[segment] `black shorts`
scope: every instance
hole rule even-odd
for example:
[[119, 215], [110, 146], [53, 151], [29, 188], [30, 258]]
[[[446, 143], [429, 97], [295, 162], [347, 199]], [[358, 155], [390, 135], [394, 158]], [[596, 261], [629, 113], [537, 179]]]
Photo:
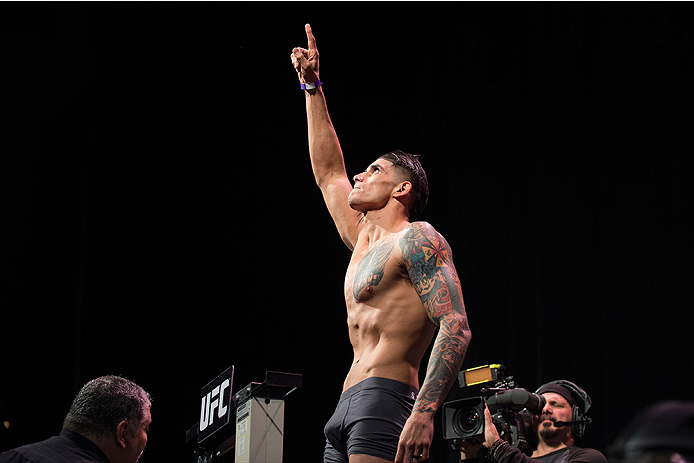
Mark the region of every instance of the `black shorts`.
[[347, 463], [349, 454], [364, 454], [390, 460], [395, 460], [399, 438], [405, 423], [412, 411], [418, 392], [415, 388], [401, 382], [384, 378], [372, 377], [364, 380], [342, 393], [334, 414], [325, 426], [326, 444], [324, 455], [324, 463]]

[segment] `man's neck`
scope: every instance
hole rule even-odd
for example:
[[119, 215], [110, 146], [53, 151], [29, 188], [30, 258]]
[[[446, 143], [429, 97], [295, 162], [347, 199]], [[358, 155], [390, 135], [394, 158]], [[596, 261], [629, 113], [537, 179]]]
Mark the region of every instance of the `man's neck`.
[[397, 214], [393, 214], [383, 210], [367, 211], [363, 216], [361, 225], [370, 243], [376, 242], [380, 240], [384, 237], [401, 231], [410, 224], [408, 217]]
[[64, 428], [69, 431], [78, 435], [94, 444], [106, 457], [110, 462], [116, 461], [116, 455], [109, 444], [109, 438], [99, 437], [95, 436], [88, 433], [79, 432], [69, 428]]
[[538, 457], [543, 456], [556, 451], [574, 445], [573, 439], [571, 439], [567, 442], [557, 439], [558, 440], [546, 441], [540, 440], [537, 449], [533, 452], [532, 457], [534, 458]]
[[97, 438], [91, 437], [90, 439], [98, 446], [111, 462], [115, 462], [119, 460], [121, 456], [118, 451], [118, 448], [113, 441], [116, 439], [102, 438]]

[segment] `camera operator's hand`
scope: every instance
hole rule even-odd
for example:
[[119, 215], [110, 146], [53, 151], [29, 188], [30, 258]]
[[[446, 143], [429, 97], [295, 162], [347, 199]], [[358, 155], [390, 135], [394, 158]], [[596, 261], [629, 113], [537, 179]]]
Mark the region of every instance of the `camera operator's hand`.
[[480, 443], [476, 438], [472, 439], [462, 440], [460, 444], [461, 460], [472, 459], [476, 458], [479, 451], [482, 446], [488, 449], [497, 441], [500, 439], [497, 429], [493, 422], [491, 414], [487, 405], [485, 403], [485, 409], [484, 413], [485, 421], [484, 436], [484, 441]]
[[493, 422], [491, 414], [487, 405], [485, 405], [485, 413], [484, 411], [485, 419], [485, 435], [484, 433], [485, 440], [483, 444], [486, 448], [490, 448], [496, 441], [500, 439], [497, 429]]

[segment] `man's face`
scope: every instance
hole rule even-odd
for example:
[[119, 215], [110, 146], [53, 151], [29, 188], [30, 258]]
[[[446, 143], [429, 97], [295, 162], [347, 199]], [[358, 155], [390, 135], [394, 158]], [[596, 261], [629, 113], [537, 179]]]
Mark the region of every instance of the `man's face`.
[[533, 421], [534, 427], [540, 439], [547, 441], [569, 433], [572, 426], [566, 426], [558, 428], [554, 427], [554, 422], [559, 421], [563, 421], [568, 422], [572, 421], [573, 413], [571, 406], [564, 397], [556, 393], [549, 392], [542, 394], [546, 400], [546, 404], [540, 416], [534, 416]]
[[149, 407], [146, 411], [143, 421], [138, 429], [132, 429], [132, 434], [128, 445], [125, 450], [126, 454], [124, 461], [131, 463], [136, 463], [141, 457], [147, 443], [149, 427], [152, 421]]
[[351, 208], [364, 213], [373, 210], [382, 209], [388, 202], [394, 190], [398, 183], [395, 177], [395, 169], [392, 163], [384, 159], [379, 158], [366, 169], [367, 170], [353, 177], [354, 187], [348, 198]]

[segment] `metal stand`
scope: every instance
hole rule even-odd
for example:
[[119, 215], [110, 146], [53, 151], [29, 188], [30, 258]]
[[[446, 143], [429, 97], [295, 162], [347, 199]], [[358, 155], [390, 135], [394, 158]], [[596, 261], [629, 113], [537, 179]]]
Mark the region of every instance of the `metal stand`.
[[[221, 462], [248, 463], [281, 463], [283, 458], [284, 412], [284, 403], [287, 396], [303, 385], [303, 377], [299, 374], [273, 372], [267, 371], [264, 383], [251, 383], [237, 393], [234, 397], [236, 419], [233, 426], [226, 426], [204, 441], [204, 447], [198, 442], [195, 451], [195, 463]], [[197, 436], [199, 422], [187, 431], [186, 442], [192, 442]]]
[[284, 423], [284, 400], [273, 400], [268, 398], [264, 399], [252, 396], [247, 402], [237, 408], [236, 435], [236, 463], [275, 462], [282, 462]]

